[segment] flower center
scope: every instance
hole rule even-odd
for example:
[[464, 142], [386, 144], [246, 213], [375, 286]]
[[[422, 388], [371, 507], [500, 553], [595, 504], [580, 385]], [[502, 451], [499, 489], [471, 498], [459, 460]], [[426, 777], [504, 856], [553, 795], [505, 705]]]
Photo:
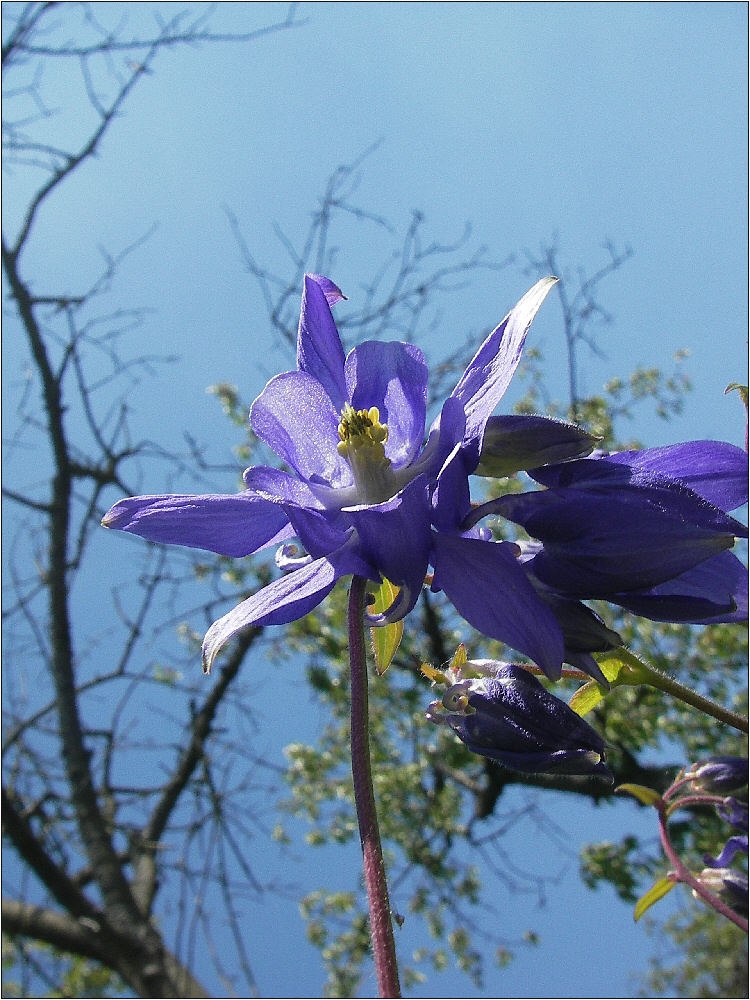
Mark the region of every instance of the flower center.
[[390, 498], [395, 492], [390, 460], [385, 455], [384, 445], [388, 438], [388, 426], [380, 422], [380, 416], [378, 408], [356, 410], [347, 402], [340, 415], [338, 453], [344, 457], [350, 466], [361, 503], [378, 503]]

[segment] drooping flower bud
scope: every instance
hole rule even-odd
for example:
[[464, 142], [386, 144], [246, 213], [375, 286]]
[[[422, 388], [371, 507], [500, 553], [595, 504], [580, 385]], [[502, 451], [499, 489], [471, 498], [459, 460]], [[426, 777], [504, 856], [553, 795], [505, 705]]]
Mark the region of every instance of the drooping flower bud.
[[519, 666], [490, 661], [468, 661], [464, 666], [444, 676], [446, 682], [455, 679], [456, 683], [449, 686], [441, 700], [430, 705], [427, 716], [430, 721], [450, 727], [472, 752], [488, 757], [514, 770], [530, 773], [596, 774], [612, 778], [604, 762], [606, 743], [591, 727], [562, 701], [549, 693], [531, 673]]

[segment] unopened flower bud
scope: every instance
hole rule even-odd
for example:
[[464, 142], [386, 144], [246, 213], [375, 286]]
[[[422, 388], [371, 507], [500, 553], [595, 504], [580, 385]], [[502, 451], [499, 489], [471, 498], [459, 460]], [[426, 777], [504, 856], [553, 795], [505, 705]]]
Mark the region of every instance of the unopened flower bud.
[[582, 428], [550, 417], [531, 415], [508, 414], [489, 417], [485, 430], [480, 457], [480, 463], [474, 474], [489, 477], [502, 477], [550, 463], [555, 463], [589, 454], [598, 439]]
[[481, 673], [486, 675], [467, 679], [456, 676], [457, 683], [447, 689], [442, 700], [431, 704], [427, 717], [434, 722], [450, 726], [471, 751], [490, 758], [514, 770], [531, 773], [596, 774], [612, 778], [604, 762], [606, 742], [565, 703], [548, 692], [531, 673], [519, 666], [488, 661], [467, 661], [462, 674]]
[[748, 784], [748, 758], [725, 756], [712, 756], [705, 760], [692, 765], [686, 776], [692, 779], [695, 786], [706, 793], [715, 794], [725, 794], [741, 788]]
[[728, 868], [716, 869], [709, 868], [703, 870], [698, 877], [701, 884], [716, 895], [737, 914], [746, 918], [748, 914], [748, 877], [745, 873]]

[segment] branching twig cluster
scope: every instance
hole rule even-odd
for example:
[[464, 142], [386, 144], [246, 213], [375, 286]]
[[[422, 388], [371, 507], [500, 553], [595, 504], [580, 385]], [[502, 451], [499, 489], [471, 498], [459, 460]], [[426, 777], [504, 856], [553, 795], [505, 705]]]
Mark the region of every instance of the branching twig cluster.
[[[259, 635], [250, 631], [230, 653], [209, 692], [154, 664], [155, 612], [167, 608], [175, 588], [185, 584], [186, 565], [155, 546], [140, 554], [141, 577], [129, 593], [113, 588], [110, 611], [106, 585], [100, 584], [101, 608], [83, 609], [75, 594], [91, 590], [101, 569], [97, 543], [100, 517], [116, 496], [131, 493], [139, 465], [150, 458], [179, 471], [181, 459], [130, 433], [130, 395], [140, 379], [158, 369], [161, 357], [129, 358], [123, 347], [125, 335], [148, 315], [143, 310], [96, 311], [127, 255], [142, 245], [145, 237], [113, 256], [102, 249], [102, 271], [88, 287], [73, 292], [60, 268], [41, 283], [26, 264], [28, 247], [43, 239], [42, 208], [63, 195], [66, 180], [97, 154], [130, 94], [166, 47], [218, 41], [248, 41], [293, 24], [294, 7], [281, 23], [234, 37], [211, 32], [205, 13], [178, 12], [143, 35], [129, 35], [125, 23], [105, 28], [96, 9], [86, 4], [29, 3], [7, 18], [2, 57], [5, 101], [3, 124], [4, 166], [15, 191], [16, 219], [2, 238], [2, 260], [13, 330], [25, 338], [30, 359], [28, 380], [19, 396], [16, 424], [8, 437], [4, 496], [12, 505], [13, 539], [8, 548], [10, 595], [5, 611], [7, 691], [5, 710], [3, 830], [19, 858], [16, 894], [3, 899], [4, 931], [18, 942], [31, 939], [102, 963], [142, 996], [202, 996], [206, 992], [154, 923], [159, 890], [177, 876], [185, 887], [221, 883], [230, 923], [238, 918], [230, 884], [236, 870], [224, 857], [215, 869], [206, 857], [207, 840], [218, 852], [237, 851], [227, 809], [233, 793], [222, 789], [221, 745], [231, 743], [216, 725], [222, 713], [244, 711], [232, 693], [242, 660]], [[79, 82], [80, 105], [63, 109], [80, 123], [63, 142], [56, 142], [54, 95], [45, 84], [50, 65]], [[175, 853], [163, 840], [166, 834], [184, 837], [185, 851]], [[243, 857], [243, 882], [258, 894], [263, 887], [249, 880], [249, 862]], [[253, 991], [253, 973], [247, 958], [239, 971]], [[133, 767], [133, 753], [154, 763], [153, 768]], [[161, 713], [161, 727], [145, 722]], [[25, 944], [17, 954], [30, 958]]]

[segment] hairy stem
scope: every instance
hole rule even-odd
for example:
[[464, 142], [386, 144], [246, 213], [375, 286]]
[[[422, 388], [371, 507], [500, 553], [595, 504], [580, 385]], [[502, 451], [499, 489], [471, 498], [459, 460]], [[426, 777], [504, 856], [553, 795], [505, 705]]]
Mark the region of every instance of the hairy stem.
[[623, 662], [635, 672], [635, 677], [624, 682], [647, 684], [688, 704], [709, 716], [744, 733], [748, 733], [748, 719], [712, 701], [666, 674], [643, 662], [628, 650], [623, 647], [613, 651], [609, 655]]
[[366, 579], [354, 576], [349, 597], [349, 639], [351, 678], [351, 745], [353, 781], [370, 915], [372, 943], [380, 998], [400, 998], [401, 996], [386, 877], [379, 832], [372, 780], [369, 745], [368, 708], [368, 695], [364, 622]]

